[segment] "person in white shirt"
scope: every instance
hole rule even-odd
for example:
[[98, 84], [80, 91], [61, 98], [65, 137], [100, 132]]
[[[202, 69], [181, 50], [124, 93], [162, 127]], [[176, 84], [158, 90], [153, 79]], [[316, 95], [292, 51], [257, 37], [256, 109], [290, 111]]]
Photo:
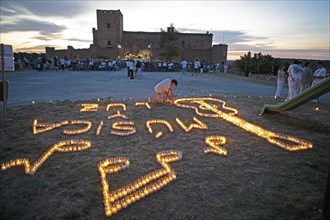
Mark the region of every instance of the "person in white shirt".
[[302, 76], [302, 78], [300, 88], [300, 93], [307, 89], [311, 86], [311, 83], [313, 79], [313, 72], [311, 68], [309, 66], [309, 62], [305, 62], [304, 66], [304, 70]]
[[149, 96], [148, 101], [149, 102], [164, 103], [164, 94], [165, 96], [165, 101], [168, 102], [172, 102], [174, 101], [174, 97], [172, 95], [172, 91], [171, 87], [177, 86], [178, 84], [177, 80], [168, 78], [166, 78], [157, 84], [154, 88], [154, 92], [156, 99], [150, 98]]
[[225, 64], [224, 67], [224, 73], [227, 73], [228, 71], [228, 64]]
[[181, 77], [181, 79], [184, 74], [186, 77], [186, 73], [187, 63], [188, 65], [187, 61], [183, 60], [181, 63], [182, 72]]
[[292, 99], [294, 97], [299, 94], [301, 81], [303, 69], [304, 68], [297, 64], [301, 64], [302, 62], [294, 59], [293, 64], [290, 65], [288, 69], [288, 85], [289, 89], [288, 96], [288, 100]]
[[127, 62], [128, 68], [130, 79], [134, 79], [134, 61], [135, 60], [131, 59]]
[[168, 71], [171, 72], [175, 69], [172, 68], [174, 67], [174, 63], [173, 62], [169, 62], [167, 66], [168, 66]]
[[128, 60], [126, 61], [127, 69], [127, 76], [130, 77], [130, 60]]
[[314, 78], [312, 83], [312, 87], [313, 86], [319, 83], [325, 79], [326, 77], [327, 71], [324, 66], [324, 65], [321, 61], [317, 63], [317, 68], [318, 68], [314, 73]]
[[162, 64], [162, 71], [167, 71], [167, 64], [168, 63], [164, 62]]
[[60, 59], [60, 65], [63, 71], [65, 70], [65, 64], [66, 62], [64, 58], [62, 56]]
[[196, 75], [196, 78], [200, 70], [201, 64], [199, 60], [198, 59], [197, 57], [194, 63], [194, 73], [192, 75], [196, 74], [194, 75]]
[[[324, 66], [324, 65], [320, 60], [317, 64], [317, 68], [318, 68], [314, 73], [314, 78], [312, 82], [312, 86], [314, 86], [318, 84], [323, 81], [326, 77], [327, 73], [327, 71]], [[313, 100], [311, 101], [314, 102], [319, 102], [319, 97]]]
[[220, 65], [221, 64], [217, 63], [215, 65], [215, 72], [220, 72]]
[[285, 80], [285, 73], [286, 75], [285, 65], [282, 64], [279, 69], [277, 73], [277, 89], [275, 93], [275, 99], [278, 98], [282, 98], [281, 96], [281, 92], [282, 92]]
[[158, 65], [158, 71], [162, 71], [162, 62], [159, 62]]

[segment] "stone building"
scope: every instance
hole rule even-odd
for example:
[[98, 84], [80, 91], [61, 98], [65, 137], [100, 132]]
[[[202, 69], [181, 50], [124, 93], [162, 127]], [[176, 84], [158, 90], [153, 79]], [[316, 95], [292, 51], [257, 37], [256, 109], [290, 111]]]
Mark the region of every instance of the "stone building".
[[[64, 56], [71, 58], [78, 56], [81, 58], [85, 58], [89, 56], [113, 59], [120, 59], [125, 58], [125, 54], [141, 55], [145, 59], [149, 58], [152, 60], [164, 60], [160, 55], [160, 44], [161, 32], [144, 32], [140, 31], [136, 32], [128, 31], [124, 31], [123, 26], [123, 16], [120, 10], [97, 10], [97, 28], [92, 28], [93, 36], [93, 42], [88, 49], [74, 49], [71, 45], [65, 50], [57, 50], [53, 47], [46, 47], [46, 55], [49, 57], [59, 56], [58, 57]], [[177, 33], [177, 43], [181, 48], [181, 54], [173, 59], [177, 61], [184, 59], [191, 62], [197, 58], [209, 63], [214, 63], [224, 61], [226, 62], [228, 46], [224, 44], [212, 45], [213, 34], [209, 33]]]

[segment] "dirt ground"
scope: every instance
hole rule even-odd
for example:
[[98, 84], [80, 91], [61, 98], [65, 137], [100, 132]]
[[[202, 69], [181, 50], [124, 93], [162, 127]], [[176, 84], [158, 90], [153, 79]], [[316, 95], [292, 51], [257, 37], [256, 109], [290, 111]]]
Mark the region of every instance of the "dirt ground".
[[[276, 103], [277, 99], [227, 95], [219, 98], [238, 110], [238, 117], [273, 132], [289, 135], [311, 142], [314, 148], [293, 152], [283, 149], [222, 119], [197, 116], [192, 109], [180, 108], [174, 105], [163, 105], [151, 104], [151, 109], [141, 106], [135, 106], [135, 102], [126, 101], [127, 111], [115, 107], [106, 112], [106, 106], [113, 102], [109, 99], [73, 102], [69, 101], [33, 104], [9, 109], [8, 120], [1, 121], [0, 128], [1, 136], [0, 161], [1, 165], [16, 158], [27, 158], [32, 165], [39, 158], [53, 145], [63, 140], [91, 140], [91, 147], [80, 152], [54, 152], [40, 166], [33, 175], [26, 174], [23, 166], [13, 167], [0, 172], [0, 219], [231, 219], [321, 219], [323, 198], [330, 159], [330, 127], [329, 123], [330, 109], [329, 103], [308, 103], [292, 111], [274, 114], [259, 115], [262, 105]], [[100, 161], [114, 157], [127, 157], [130, 162], [130, 167], [115, 174], [108, 174], [106, 178], [112, 191], [129, 184], [142, 176], [161, 168], [156, 159], [156, 152], [171, 149], [182, 152], [182, 159], [169, 165], [176, 171], [177, 178], [161, 189], [130, 205], [109, 218], [105, 216], [101, 180], [97, 165]], [[92, 124], [91, 129], [79, 135], [62, 134], [65, 129], [75, 129], [85, 127], [81, 125], [64, 125], [52, 130], [36, 134], [32, 134], [34, 118], [40, 123], [53, 123], [65, 120], [89, 120]], [[206, 136], [219, 135], [226, 137], [227, 142], [222, 145], [228, 152], [227, 156], [204, 152]], [[111, 133], [111, 127], [114, 121], [132, 120], [137, 133], [127, 136], [119, 136]], [[146, 126], [146, 120], [159, 119], [168, 121], [174, 127], [171, 133], [165, 126], [155, 125], [153, 129], [164, 132], [160, 138], [155, 138], [155, 133], [150, 134]], [[209, 127], [205, 130], [195, 128], [187, 133], [175, 122], [177, 117], [187, 124], [192, 123], [195, 116]], [[79, 112], [83, 103], [97, 103], [99, 107], [96, 112]], [[115, 114], [117, 110], [126, 115], [127, 119], [118, 118], [108, 119], [109, 115]], [[100, 121], [104, 122], [100, 135], [95, 134]]]

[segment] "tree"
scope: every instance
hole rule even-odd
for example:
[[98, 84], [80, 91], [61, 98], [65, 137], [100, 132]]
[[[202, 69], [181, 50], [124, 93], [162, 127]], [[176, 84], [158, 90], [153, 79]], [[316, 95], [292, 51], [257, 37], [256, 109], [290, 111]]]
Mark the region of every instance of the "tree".
[[172, 60], [175, 57], [179, 56], [181, 52], [181, 48], [177, 42], [178, 36], [177, 37], [178, 32], [175, 28], [173, 24], [171, 22], [170, 27], [167, 28], [167, 32], [162, 29], [161, 30], [160, 48], [161, 48], [160, 56], [165, 58], [168, 61]]
[[244, 72], [247, 77], [250, 72], [253, 72], [254, 68], [254, 66], [251, 55], [251, 54], [250, 50], [247, 54], [244, 54], [244, 56], [240, 56], [240, 60], [236, 60], [235, 63], [236, 66]]
[[235, 65], [239, 68], [244, 72], [247, 77], [249, 73], [253, 73], [264, 74], [274, 73], [275, 66], [275, 62], [276, 60], [270, 55], [262, 55], [262, 53], [255, 53], [253, 57], [251, 56], [251, 52], [249, 51], [248, 53], [243, 56], [240, 57], [240, 60], [235, 60]]

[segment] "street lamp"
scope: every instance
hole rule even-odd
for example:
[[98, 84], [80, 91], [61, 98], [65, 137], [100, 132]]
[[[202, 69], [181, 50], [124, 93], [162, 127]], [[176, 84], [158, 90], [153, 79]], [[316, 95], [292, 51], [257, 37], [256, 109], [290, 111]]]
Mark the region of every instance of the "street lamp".
[[[116, 46], [117, 44], [117, 59], [121, 57], [120, 55], [119, 57], [119, 51], [122, 47], [121, 44], [117, 43]], [[120, 54], [121, 54], [121, 53], [120, 52]]]
[[147, 47], [148, 49], [148, 54], [149, 52], [148, 56], [149, 61], [151, 59], [151, 55], [152, 43], [149, 43]]

